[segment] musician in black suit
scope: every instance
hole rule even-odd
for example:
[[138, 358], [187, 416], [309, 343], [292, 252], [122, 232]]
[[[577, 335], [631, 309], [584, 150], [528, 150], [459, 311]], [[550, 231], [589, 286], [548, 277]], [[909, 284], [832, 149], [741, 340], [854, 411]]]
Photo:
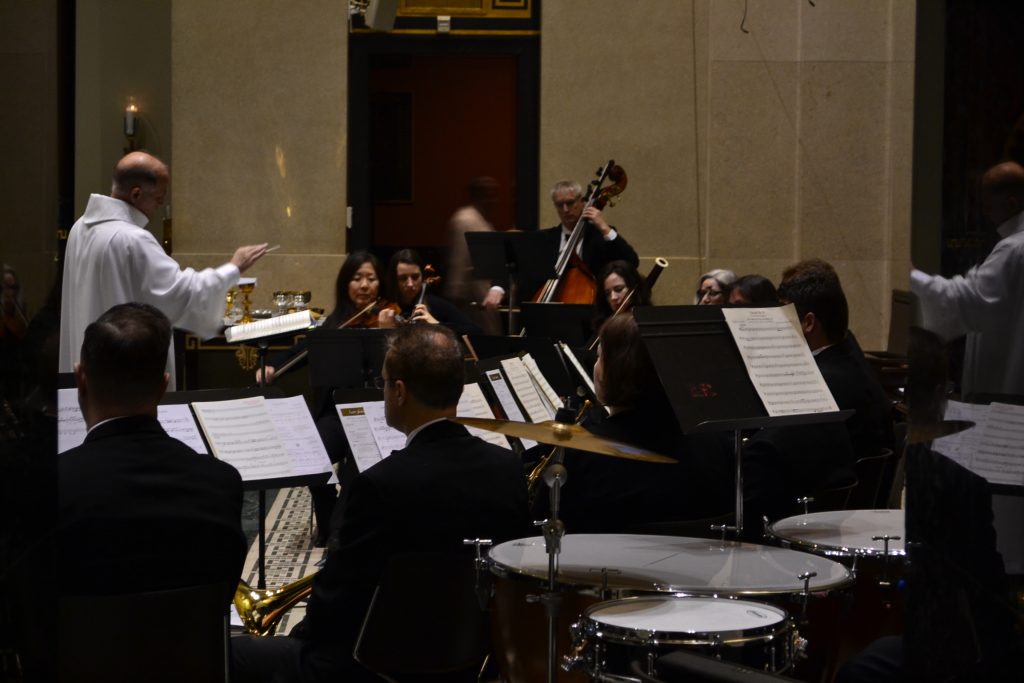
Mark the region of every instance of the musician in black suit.
[[[368, 675], [352, 658], [355, 641], [374, 589], [389, 559], [395, 554], [425, 551], [460, 551], [464, 538], [485, 537], [498, 542], [531, 534], [525, 480], [519, 460], [510, 451], [484, 442], [445, 418], [454, 416], [464, 382], [462, 354], [452, 332], [440, 325], [413, 325], [399, 328], [389, 340], [380, 383], [383, 389], [387, 423], [407, 435], [407, 446], [358, 475], [343, 495], [344, 510], [339, 549], [329, 554], [323, 568], [314, 581], [305, 619], [285, 638], [238, 637], [232, 640], [232, 679], [236, 681], [310, 681], [361, 680]], [[396, 633], [407, 625], [396, 623]]]
[[[593, 277], [597, 276], [609, 262], [622, 259], [636, 268], [640, 263], [636, 252], [614, 227], [608, 224], [600, 210], [593, 206], [584, 208], [585, 204], [582, 186], [574, 181], [563, 180], [553, 185], [551, 197], [560, 220], [559, 225], [541, 231], [550, 248], [552, 269], [575, 226], [582, 216], [585, 220], [583, 238], [577, 248], [577, 253]], [[487, 307], [493, 310], [500, 304], [506, 293], [502, 287], [496, 285], [491, 288], [484, 302]], [[531, 300], [544, 281], [536, 282], [520, 282], [519, 299]]]
[[60, 571], [70, 578], [58, 584], [62, 593], [82, 595], [127, 594], [223, 582], [226, 606], [235, 592], [247, 548], [241, 526], [242, 486], [239, 473], [231, 465], [195, 451], [166, 433], [157, 419], [157, 407], [169, 380], [164, 368], [171, 335], [170, 323], [165, 315], [148, 304], [128, 303], [115, 306], [86, 328], [80, 359], [74, 369], [81, 409], [89, 431], [83, 444], [58, 456], [58, 546]]

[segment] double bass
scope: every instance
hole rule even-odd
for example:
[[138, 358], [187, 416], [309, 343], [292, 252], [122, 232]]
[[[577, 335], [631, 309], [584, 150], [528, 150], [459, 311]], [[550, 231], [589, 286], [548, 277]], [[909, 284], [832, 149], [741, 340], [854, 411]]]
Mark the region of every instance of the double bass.
[[[553, 276], [538, 291], [533, 300], [538, 303], [550, 303], [554, 302], [592, 304], [597, 290], [596, 277], [576, 252], [583, 239], [585, 229], [588, 222], [581, 214], [555, 264]], [[614, 160], [610, 160], [607, 164], [597, 172], [598, 179], [590, 183], [585, 199], [584, 210], [592, 206], [598, 209], [603, 209], [610, 199], [620, 194], [625, 190], [628, 180], [623, 168], [615, 164]], [[612, 184], [604, 188], [600, 187], [609, 179]]]

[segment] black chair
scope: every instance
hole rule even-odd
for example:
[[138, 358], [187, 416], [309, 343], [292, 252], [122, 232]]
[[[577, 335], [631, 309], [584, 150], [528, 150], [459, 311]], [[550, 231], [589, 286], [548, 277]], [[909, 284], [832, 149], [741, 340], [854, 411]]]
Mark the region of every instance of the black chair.
[[[848, 509], [858, 510], [867, 509], [874, 509], [880, 506], [880, 497], [881, 485], [887, 471], [892, 466], [893, 450], [885, 448], [880, 454], [861, 458], [855, 462], [855, 470], [858, 481], [857, 485], [851, 492], [848, 504]], [[886, 491], [886, 499], [888, 496], [888, 491]]]
[[227, 680], [227, 608], [224, 584], [212, 584], [163, 591], [110, 596], [67, 596], [58, 598], [57, 668], [60, 681], [102, 680], [106, 683], [148, 681], [219, 683]]
[[[473, 556], [462, 553], [410, 553], [393, 557], [386, 568], [366, 615], [354, 652], [355, 659], [372, 672], [390, 681], [474, 681], [489, 650], [489, 615], [481, 609], [476, 589], [477, 579]], [[415, 630], [415, 637], [410, 637], [410, 629]]]

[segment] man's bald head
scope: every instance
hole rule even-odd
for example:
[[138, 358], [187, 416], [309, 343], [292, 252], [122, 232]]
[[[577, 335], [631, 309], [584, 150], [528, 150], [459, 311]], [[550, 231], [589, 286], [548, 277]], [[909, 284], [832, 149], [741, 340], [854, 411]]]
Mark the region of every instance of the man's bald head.
[[982, 198], [985, 215], [994, 223], [998, 225], [1018, 214], [1024, 209], [1024, 166], [1014, 161], [1008, 161], [996, 165], [987, 170], [982, 178]]
[[112, 183], [111, 196], [132, 205], [151, 219], [158, 209], [163, 205], [169, 180], [169, 173], [166, 165], [156, 157], [144, 152], [132, 152], [122, 158], [115, 166]]

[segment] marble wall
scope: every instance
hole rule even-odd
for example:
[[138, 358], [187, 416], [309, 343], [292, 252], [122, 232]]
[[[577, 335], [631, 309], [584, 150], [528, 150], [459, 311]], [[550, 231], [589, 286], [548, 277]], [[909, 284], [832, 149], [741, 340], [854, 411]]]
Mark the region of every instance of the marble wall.
[[332, 309], [334, 281], [346, 249], [347, 4], [330, 0], [299, 0], [283, 3], [267, 0], [224, 0], [217, 2], [174, 2], [171, 15], [172, 115], [174, 128], [172, 177], [175, 257], [184, 264], [202, 266], [222, 263], [238, 245], [268, 241], [282, 246], [247, 272], [259, 280], [255, 304], [268, 306], [273, 289], [311, 289], [316, 297], [311, 305]]
[[648, 0], [631, 3], [570, 1], [543, 4], [541, 100], [541, 213], [552, 216], [546, 188], [561, 176], [588, 179], [596, 166], [612, 156], [627, 169], [631, 182], [620, 204], [607, 213], [637, 248], [646, 270], [654, 256], [671, 260], [654, 293], [659, 303], [689, 303], [699, 273], [724, 266], [743, 274], [757, 271], [777, 281], [785, 265], [813, 255], [831, 261], [839, 271], [851, 305], [851, 325], [866, 348], [883, 348], [888, 327], [890, 289], [906, 287], [909, 258], [915, 3], [911, 0], [817, 1], [814, 6], [800, 0], [697, 0], [670, 3]]

